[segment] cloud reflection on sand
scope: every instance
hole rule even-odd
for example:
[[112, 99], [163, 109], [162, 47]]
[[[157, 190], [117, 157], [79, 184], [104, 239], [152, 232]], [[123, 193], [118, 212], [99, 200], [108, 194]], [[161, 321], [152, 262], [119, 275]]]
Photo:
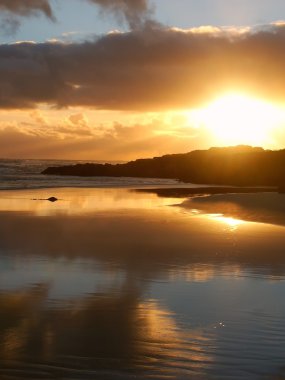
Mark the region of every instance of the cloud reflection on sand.
[[0, 304], [5, 324], [1, 323], [0, 330], [1, 341], [0, 348], [1, 365], [0, 373], [4, 374], [9, 370], [11, 375], [21, 371], [27, 375], [33, 375], [39, 371], [51, 375], [65, 376], [75, 370], [84, 378], [89, 375], [95, 375], [97, 370], [123, 372], [128, 378], [134, 370], [137, 376], [142, 374], [151, 376], [158, 372], [161, 377], [194, 372], [203, 367], [212, 360], [210, 355], [205, 349], [208, 339], [201, 330], [184, 332], [177, 326], [173, 314], [161, 307], [155, 300], [142, 301], [135, 288], [127, 286], [117, 292], [92, 294], [69, 303], [62, 303], [53, 308], [47, 301], [48, 287], [43, 284], [17, 292], [0, 294]]
[[[248, 270], [263, 269], [267, 272], [285, 274], [284, 249], [285, 239], [283, 227], [241, 222], [242, 218], [237, 216], [224, 214], [221, 217], [220, 202], [211, 202], [212, 197], [205, 197], [186, 201], [181, 205], [187, 208], [204, 209], [205, 214], [182, 212], [185, 208], [163, 206], [181, 203], [181, 199], [158, 197], [154, 194], [132, 192], [120, 189], [61, 189], [53, 193], [61, 199], [69, 201], [52, 203], [45, 201], [32, 201], [28, 195], [22, 200], [24, 192], [9, 192], [11, 198], [2, 198], [0, 214], [0, 252], [7, 254], [18, 253], [27, 257], [39, 256], [59, 257], [69, 261], [79, 257], [88, 258], [103, 263], [109, 262], [116, 268], [128, 268], [146, 278], [157, 277], [158, 273], [164, 274], [174, 265], [182, 266], [203, 263], [218, 265], [222, 269], [226, 264], [243, 266]], [[36, 190], [33, 194], [33, 198], [43, 198], [43, 191]], [[263, 199], [268, 194], [255, 194], [246, 196]], [[220, 216], [208, 217], [209, 213], [217, 214], [217, 208]], [[229, 195], [228, 198], [233, 199], [244, 195]], [[214, 199], [220, 199], [219, 195]]]
[[[74, 188], [57, 188], [55, 189], [39, 189], [11, 191], [1, 191], [0, 196], [0, 212], [8, 211], [11, 212], [24, 212], [32, 214], [36, 216], [69, 215], [82, 215], [110, 211], [115, 212], [119, 210], [144, 210], [156, 208], [174, 203], [178, 199], [174, 198], [158, 198], [154, 195], [142, 193], [136, 193], [132, 194], [129, 189], [123, 189], [101, 188], [103, 189], [82, 188], [78, 189]], [[52, 204], [47, 199], [52, 196], [58, 197], [58, 201]]]

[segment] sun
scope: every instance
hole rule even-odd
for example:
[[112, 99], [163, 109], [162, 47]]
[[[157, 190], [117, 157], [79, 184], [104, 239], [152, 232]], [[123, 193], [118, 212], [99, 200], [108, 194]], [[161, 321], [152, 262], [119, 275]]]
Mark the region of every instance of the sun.
[[279, 126], [282, 120], [284, 121], [284, 111], [274, 105], [258, 99], [255, 99], [245, 95], [237, 93], [228, 93], [217, 99], [204, 108], [194, 112], [194, 118], [209, 131], [215, 141], [221, 145], [236, 145], [241, 144], [265, 146], [270, 144], [273, 130]]

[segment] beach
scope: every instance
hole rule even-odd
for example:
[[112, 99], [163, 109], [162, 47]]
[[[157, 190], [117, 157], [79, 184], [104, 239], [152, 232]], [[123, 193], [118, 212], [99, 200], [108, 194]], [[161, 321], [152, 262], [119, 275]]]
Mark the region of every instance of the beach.
[[285, 53], [285, 0], [71, 0], [0, 0], [0, 217], [0, 380], [285, 380]]
[[[0, 331], [0, 374], [2, 379], [36, 378], [85, 379], [241, 379], [284, 378], [285, 330], [284, 326], [285, 308], [284, 300], [285, 282], [285, 231], [282, 223], [274, 222], [274, 210], [268, 208], [269, 197], [274, 204], [277, 195], [281, 205], [285, 195], [278, 194], [223, 194], [217, 203], [215, 195], [201, 198], [165, 197], [149, 192], [136, 191], [132, 188], [56, 188], [4, 191], [0, 192], [0, 302], [1, 308]], [[261, 197], [256, 201], [273, 214], [270, 222], [237, 214], [238, 206], [246, 209], [246, 201], [242, 197]], [[221, 207], [222, 202], [236, 206], [235, 214]], [[46, 200], [50, 195], [59, 199], [53, 203]], [[248, 214], [254, 214], [248, 207]]]

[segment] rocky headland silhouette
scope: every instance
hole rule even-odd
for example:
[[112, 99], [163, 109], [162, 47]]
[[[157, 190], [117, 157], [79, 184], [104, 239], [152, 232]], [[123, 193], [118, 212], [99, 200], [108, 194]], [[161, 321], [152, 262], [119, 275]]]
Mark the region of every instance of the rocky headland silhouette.
[[46, 175], [80, 176], [83, 177], [100, 176], [121, 177], [159, 178], [176, 179], [185, 182], [201, 184], [235, 186], [269, 186], [278, 187], [282, 193], [285, 188], [285, 149], [281, 150], [268, 150], [258, 147], [243, 146], [219, 148], [211, 148], [208, 150], [197, 150], [182, 154], [173, 154], [156, 157], [149, 159], [140, 159], [121, 164], [98, 164], [90, 163], [48, 168], [41, 172]]

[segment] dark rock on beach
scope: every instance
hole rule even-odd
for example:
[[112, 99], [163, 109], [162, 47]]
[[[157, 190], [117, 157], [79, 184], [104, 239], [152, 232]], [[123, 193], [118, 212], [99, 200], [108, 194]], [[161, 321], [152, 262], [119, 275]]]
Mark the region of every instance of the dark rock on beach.
[[31, 200], [38, 201], [43, 201], [43, 200], [45, 201], [54, 202], [58, 201], [58, 198], [51, 196], [53, 197], [40, 199], [36, 198]]
[[[236, 146], [238, 147], [216, 148], [212, 148], [208, 150], [198, 150], [183, 154], [166, 155], [161, 157], [155, 157], [151, 159], [140, 159], [123, 164], [80, 164], [68, 166], [56, 167], [50, 167], [43, 171], [43, 174], [50, 175], [77, 176], [86, 177], [99, 176], [122, 177], [156, 178], [177, 179], [181, 181], [202, 184], [229, 185], [234, 186], [274, 186], [278, 187], [285, 182], [285, 150], [274, 151], [246, 146]], [[284, 188], [283, 184], [280, 189]]]
[[51, 202], [55, 202], [59, 200], [55, 197], [51, 197], [47, 199], [47, 200]]

